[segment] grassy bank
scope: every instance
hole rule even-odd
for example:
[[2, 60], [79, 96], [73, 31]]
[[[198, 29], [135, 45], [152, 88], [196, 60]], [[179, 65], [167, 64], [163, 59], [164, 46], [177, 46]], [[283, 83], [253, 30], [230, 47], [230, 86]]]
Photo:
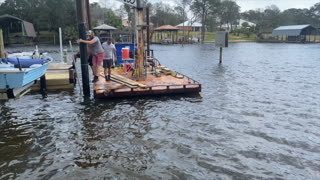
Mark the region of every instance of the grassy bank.
[[[251, 34], [248, 38], [247, 36], [243, 34], [239, 34], [239, 36], [235, 36], [234, 34], [230, 33], [229, 36], [229, 41], [238, 42], [252, 41], [256, 41], [256, 37], [255, 34]], [[215, 42], [215, 32], [206, 32], [205, 38], [204, 42]]]

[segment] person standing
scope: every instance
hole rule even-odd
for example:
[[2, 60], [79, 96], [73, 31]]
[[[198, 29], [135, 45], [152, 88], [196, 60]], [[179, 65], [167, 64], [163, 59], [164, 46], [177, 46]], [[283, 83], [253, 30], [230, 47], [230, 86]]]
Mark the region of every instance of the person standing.
[[91, 52], [93, 66], [92, 66], [94, 77], [93, 81], [94, 83], [98, 81], [98, 77], [99, 77], [102, 64], [104, 56], [104, 51], [102, 47], [101, 43], [98, 37], [94, 35], [93, 31], [89, 30], [87, 33], [87, 36], [89, 40], [83, 40], [81, 39], [77, 40], [77, 43], [83, 43], [88, 44]]
[[104, 49], [105, 58], [104, 56], [103, 64], [104, 72], [106, 81], [110, 81], [111, 75], [111, 67], [113, 63], [113, 60], [117, 61], [117, 57], [115, 45], [113, 44], [112, 43], [112, 38], [108, 38], [107, 42], [105, 42], [102, 44], [102, 48]]

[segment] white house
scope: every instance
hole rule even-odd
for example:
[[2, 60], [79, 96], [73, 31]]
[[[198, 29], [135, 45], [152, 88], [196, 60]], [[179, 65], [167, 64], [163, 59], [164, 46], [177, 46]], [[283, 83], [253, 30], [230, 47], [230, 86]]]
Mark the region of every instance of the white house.
[[175, 26], [181, 30], [185, 30], [189, 31], [200, 32], [202, 27], [202, 24], [198, 22], [187, 21], [185, 22], [177, 25]]
[[[256, 27], [256, 24], [252, 22], [242, 19], [239, 19], [236, 24], [233, 24], [232, 27], [234, 29], [239, 29], [243, 28], [242, 25], [244, 22], [247, 22], [249, 25], [250, 26]], [[231, 29], [231, 27], [230, 23], [228, 24], [224, 24], [220, 27], [227, 30], [228, 31], [232, 30]]]

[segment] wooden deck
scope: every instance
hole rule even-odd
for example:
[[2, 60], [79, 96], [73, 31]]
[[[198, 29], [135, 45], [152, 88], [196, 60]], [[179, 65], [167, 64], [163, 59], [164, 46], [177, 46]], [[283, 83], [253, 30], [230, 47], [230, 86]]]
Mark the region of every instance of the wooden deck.
[[[64, 64], [50, 64], [48, 69], [46, 73], [46, 80], [47, 90], [61, 90], [74, 89], [75, 85], [74, 82], [76, 78], [74, 75], [73, 71], [70, 71], [69, 69], [70, 65]], [[34, 91], [36, 91], [40, 90], [40, 80], [39, 80], [30, 88]]]
[[184, 93], [199, 93], [201, 90], [201, 84], [198, 82], [189, 78], [188, 77], [173, 71], [173, 73], [161, 73], [161, 77], [156, 77], [156, 75], [152, 74], [150, 70], [148, 70], [148, 74], [146, 79], [142, 81], [134, 81], [131, 73], [127, 73], [120, 69], [112, 69], [111, 81], [106, 81], [102, 73], [100, 77], [99, 76], [99, 81], [94, 84], [94, 94], [95, 98], [105, 98], [128, 97], [138, 96], [157, 95], [179, 94]]

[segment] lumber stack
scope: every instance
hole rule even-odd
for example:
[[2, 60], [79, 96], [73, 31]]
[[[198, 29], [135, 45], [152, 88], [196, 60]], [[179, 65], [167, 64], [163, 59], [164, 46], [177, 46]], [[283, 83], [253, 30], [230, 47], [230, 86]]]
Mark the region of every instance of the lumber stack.
[[[148, 86], [144, 84], [138, 82], [130, 79], [121, 75], [114, 73], [111, 76], [111, 81], [121, 84], [122, 84], [131, 88], [147, 88]], [[104, 75], [102, 72], [101, 75], [102, 76], [104, 77]]]

